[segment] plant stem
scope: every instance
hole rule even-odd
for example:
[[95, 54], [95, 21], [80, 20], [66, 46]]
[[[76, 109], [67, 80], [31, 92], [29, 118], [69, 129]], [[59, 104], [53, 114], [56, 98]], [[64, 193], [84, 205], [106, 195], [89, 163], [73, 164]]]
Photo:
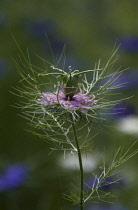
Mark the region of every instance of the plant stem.
[[83, 190], [83, 170], [82, 157], [81, 152], [78, 141], [76, 130], [75, 125], [73, 121], [73, 118], [72, 120], [72, 126], [75, 140], [77, 149], [79, 163], [80, 171], [80, 184], [81, 188], [80, 191], [80, 210], [81, 210], [85, 209], [82, 207], [84, 207], [84, 203]]

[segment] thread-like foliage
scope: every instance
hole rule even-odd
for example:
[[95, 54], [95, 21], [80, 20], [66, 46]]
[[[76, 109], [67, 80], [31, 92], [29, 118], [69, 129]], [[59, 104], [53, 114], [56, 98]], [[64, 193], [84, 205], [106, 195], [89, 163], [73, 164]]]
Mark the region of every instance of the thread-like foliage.
[[[41, 58], [41, 60], [46, 68], [42, 69], [32, 64], [28, 52], [26, 57], [14, 37], [15, 41], [20, 53], [20, 64], [13, 59], [16, 65], [18, 74], [19, 74], [20, 78], [18, 87], [14, 88], [14, 93], [21, 98], [21, 102], [15, 106], [22, 109], [22, 116], [28, 121], [29, 126], [33, 128], [31, 132], [48, 142], [53, 143], [55, 147], [51, 150], [57, 150], [70, 151], [72, 154], [77, 152], [80, 168], [80, 194], [73, 192], [69, 195], [65, 195], [65, 198], [71, 201], [75, 204], [79, 203], [81, 210], [84, 208], [84, 204], [88, 201], [98, 197], [99, 199], [104, 200], [109, 194], [100, 192], [100, 189], [106, 179], [116, 173], [116, 169], [125, 162], [137, 153], [137, 149], [129, 154], [129, 150], [123, 154], [121, 148], [116, 152], [110, 167], [107, 168], [105, 164], [102, 172], [99, 176], [94, 174], [95, 180], [92, 187], [88, 186], [88, 190], [84, 192], [83, 187], [85, 185], [83, 175], [84, 177], [83, 168], [82, 157], [81, 155], [82, 151], [90, 149], [89, 145], [93, 137], [91, 137], [91, 131], [93, 127], [93, 121], [103, 118], [107, 111], [112, 108], [123, 99], [114, 99], [115, 94], [113, 90], [115, 90], [123, 86], [125, 84], [114, 85], [119, 76], [123, 73], [124, 70], [119, 69], [115, 71], [112, 69], [117, 58], [116, 55], [117, 49], [115, 50], [110, 58], [104, 66], [101, 65], [99, 61], [92, 70], [90, 69], [82, 71], [74, 70], [69, 66], [67, 71], [64, 70], [50, 64], [45, 60]], [[82, 141], [82, 132], [86, 133], [85, 137]], [[108, 95], [112, 95], [112, 100], [109, 100]], [[81, 118], [86, 122], [82, 123]], [[113, 181], [117, 183], [117, 180]]]

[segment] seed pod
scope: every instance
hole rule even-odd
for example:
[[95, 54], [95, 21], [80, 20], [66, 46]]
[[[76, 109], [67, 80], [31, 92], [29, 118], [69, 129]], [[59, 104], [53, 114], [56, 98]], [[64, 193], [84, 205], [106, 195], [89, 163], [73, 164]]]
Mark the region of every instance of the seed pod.
[[79, 73], [78, 75], [79, 71], [77, 70], [73, 71], [75, 72], [66, 73], [68, 74], [64, 75], [63, 80], [64, 87], [66, 98], [67, 96], [68, 100], [71, 100], [76, 91], [78, 87], [79, 77]]

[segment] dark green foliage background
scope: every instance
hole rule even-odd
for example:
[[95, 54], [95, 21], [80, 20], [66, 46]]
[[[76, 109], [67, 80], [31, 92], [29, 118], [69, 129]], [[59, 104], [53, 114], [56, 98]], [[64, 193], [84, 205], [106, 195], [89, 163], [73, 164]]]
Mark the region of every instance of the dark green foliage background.
[[[61, 152], [56, 152], [48, 156], [51, 146], [26, 131], [28, 127], [25, 121], [17, 115], [21, 111], [10, 106], [21, 100], [10, 93], [11, 87], [18, 85], [18, 77], [15, 66], [10, 57], [12, 57], [18, 60], [18, 50], [12, 38], [11, 33], [15, 36], [24, 52], [28, 48], [32, 63], [42, 67], [40, 60], [36, 60], [35, 54], [38, 54], [49, 61], [54, 62], [48, 46], [48, 41], [43, 33], [38, 37], [36, 32], [31, 29], [31, 23], [39, 21], [47, 21], [54, 26], [54, 39], [60, 40], [62, 43], [66, 43], [67, 48], [66, 52], [72, 61], [67, 65], [71, 65], [75, 68], [82, 70], [94, 67], [95, 61], [96, 63], [100, 57], [104, 64], [111, 54], [114, 45], [118, 40], [119, 37], [127, 35], [138, 36], [138, 0], [124, 0], [120, 1], [116, 0], [68, 0], [64, 1], [46, 0], [48, 1], [40, 0], [27, 1], [21, 0], [0, 0], [0, 13], [2, 18], [0, 20], [0, 58], [5, 61], [5, 72], [0, 77], [0, 168], [1, 172], [7, 164], [18, 162], [25, 162], [30, 169], [29, 177], [25, 184], [12, 192], [0, 192], [0, 210], [44, 210], [48, 209], [52, 210], [59, 209], [59, 210], [74, 209], [66, 201], [62, 199], [62, 193], [66, 193], [72, 182], [74, 183], [78, 181], [78, 175], [74, 180], [71, 172], [66, 173], [60, 169], [56, 164], [56, 160]], [[117, 192], [118, 200], [130, 210], [136, 210], [138, 205], [137, 200], [138, 195], [137, 184], [137, 157], [135, 157], [122, 167], [127, 171], [126, 178], [132, 182], [126, 188]], [[107, 132], [101, 131], [100, 135], [94, 139], [94, 148], [98, 151], [112, 151], [120, 145], [130, 146], [137, 137], [124, 135], [117, 133], [115, 129], [103, 128], [101, 123], [98, 127]], [[129, 71], [138, 70], [138, 52], [125, 52], [120, 49], [118, 53], [120, 57], [116, 64], [117, 68], [121, 64], [123, 68], [131, 67]], [[130, 88], [122, 92], [122, 97], [135, 96], [126, 102], [134, 107], [136, 114], [138, 114], [138, 99], [137, 88]], [[60, 50], [54, 53], [56, 58], [58, 59], [62, 51], [63, 44], [61, 44]], [[106, 125], [114, 125], [115, 121], [107, 120]], [[52, 46], [52, 40], [48, 33], [46, 28], [45, 33], [49, 36], [48, 38]]]

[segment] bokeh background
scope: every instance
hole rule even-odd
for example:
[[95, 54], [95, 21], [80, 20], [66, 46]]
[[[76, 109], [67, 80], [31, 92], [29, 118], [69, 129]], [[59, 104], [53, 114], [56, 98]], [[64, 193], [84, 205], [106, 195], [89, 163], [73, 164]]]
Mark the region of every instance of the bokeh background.
[[[119, 82], [128, 82], [125, 87], [120, 89], [123, 97], [134, 96], [118, 106], [124, 108], [120, 114], [112, 115], [106, 119], [106, 127], [102, 128], [102, 124], [100, 125], [101, 131], [94, 139], [94, 152], [97, 151], [97, 154], [108, 151], [110, 160], [110, 154], [113, 149], [123, 145], [127, 148], [137, 139], [138, 135], [138, 31], [138, 0], [124, 0], [120, 1], [116, 0], [57, 0], [38, 0], [29, 1], [19, 0], [0, 0], [0, 99], [0, 199], [0, 210], [55, 210], [78, 209], [70, 205], [62, 196], [68, 189], [72, 190], [72, 185], [69, 183], [74, 183], [78, 180], [77, 176], [73, 176], [75, 169], [70, 166], [69, 170], [62, 168], [57, 160], [60, 160], [62, 152], [56, 152], [49, 154], [52, 146], [34, 136], [25, 130], [28, 129], [26, 122], [20, 117], [21, 111], [13, 107], [14, 104], [20, 102], [19, 98], [10, 93], [12, 87], [18, 86], [18, 75], [14, 64], [11, 58], [19, 59], [17, 47], [11, 35], [12, 33], [18, 41], [23, 51], [26, 53], [28, 48], [31, 61], [38, 66], [42, 66], [41, 61], [34, 56], [38, 54], [55, 65], [62, 52], [64, 44], [66, 44], [66, 65], [81, 70], [93, 68], [99, 57], [104, 64], [110, 56], [115, 44], [120, 46], [117, 54], [120, 56], [116, 63], [114, 69], [122, 65], [122, 69], [129, 68], [119, 79]], [[137, 177], [138, 171], [137, 166], [138, 160], [136, 156], [127, 162], [120, 170], [120, 176], [123, 177], [123, 183], [112, 187], [111, 191], [117, 195], [116, 204], [106, 204], [101, 202], [98, 204], [90, 204], [85, 209], [135, 210], [138, 208], [138, 184]], [[90, 179], [92, 174], [86, 172], [85, 176]], [[53, 56], [49, 46], [49, 42], [53, 51]], [[96, 161], [91, 158], [90, 162]], [[108, 125], [113, 128], [109, 129]]]

